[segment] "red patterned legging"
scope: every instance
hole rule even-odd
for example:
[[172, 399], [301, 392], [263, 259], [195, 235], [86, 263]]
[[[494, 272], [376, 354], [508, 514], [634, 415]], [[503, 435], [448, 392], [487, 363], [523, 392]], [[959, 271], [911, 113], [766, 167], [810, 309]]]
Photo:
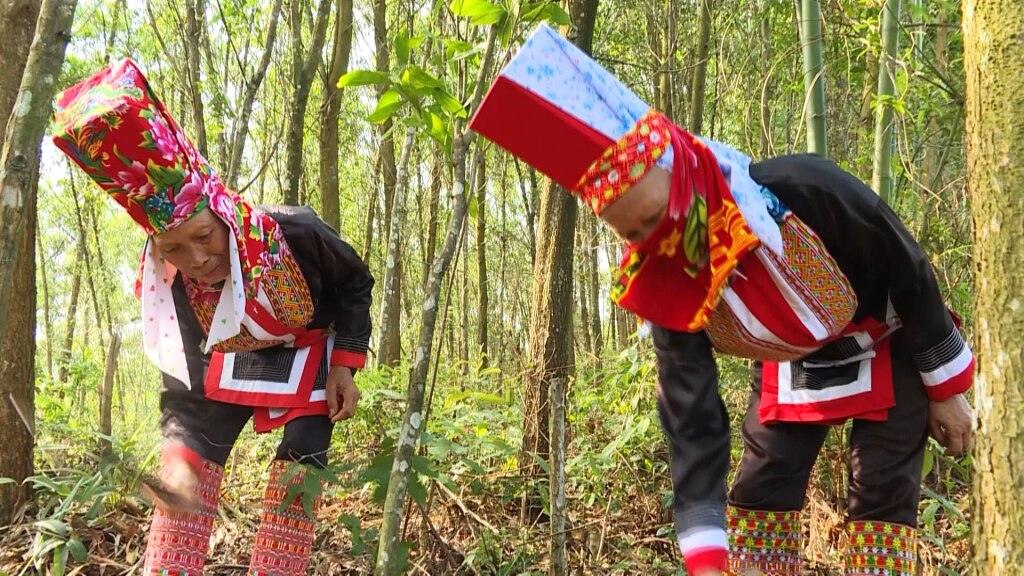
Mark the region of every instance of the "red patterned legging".
[[[249, 572], [250, 576], [298, 576], [305, 573], [311, 550], [316, 520], [307, 515], [302, 503], [303, 496], [300, 492], [287, 507], [281, 510], [283, 503], [287, 500], [289, 486], [303, 483], [307, 471], [302, 467], [293, 474], [288, 473], [290, 467], [302, 465], [282, 460], [275, 460], [270, 469], [270, 475], [265, 493], [263, 515], [254, 543]], [[313, 505], [314, 517], [319, 501], [318, 496]]]
[[154, 510], [145, 556], [143, 575], [154, 574], [173, 576], [202, 576], [208, 550], [210, 535], [216, 511], [223, 472], [223, 467], [204, 459], [198, 474], [199, 480], [197, 491], [200, 506], [196, 511], [188, 513], [164, 512], [158, 508]]

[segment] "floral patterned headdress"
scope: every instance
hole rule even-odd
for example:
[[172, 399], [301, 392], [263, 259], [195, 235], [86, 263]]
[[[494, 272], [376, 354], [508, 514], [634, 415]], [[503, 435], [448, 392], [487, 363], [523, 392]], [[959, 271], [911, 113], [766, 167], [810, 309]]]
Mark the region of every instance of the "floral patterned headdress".
[[[205, 286], [196, 280], [185, 278], [191, 298], [218, 298], [216, 315], [207, 337], [207, 348], [238, 333], [248, 302], [256, 300], [264, 270], [278, 262], [283, 245], [279, 225], [226, 187], [155, 94], [138, 66], [128, 58], [101, 70], [58, 95], [53, 142], [77, 164], [151, 236], [171, 230], [208, 207], [228, 226], [234, 241], [230, 242], [231, 276], [222, 287]], [[157, 364], [173, 373], [180, 351], [180, 334], [174, 317], [170, 286], [177, 270], [156, 253], [150, 240], [144, 254], [138, 292], [143, 302], [145, 347]]]
[[667, 218], [643, 245], [628, 245], [610, 293], [619, 305], [659, 325], [679, 330], [700, 330], [739, 258], [760, 244], [780, 252], [783, 246], [779, 229], [767, 212], [759, 187], [748, 177], [749, 158], [724, 145], [689, 134], [647, 104], [609, 72], [552, 29], [542, 23], [495, 80], [469, 126], [565, 187], [599, 215], [655, 168], [671, 172]]

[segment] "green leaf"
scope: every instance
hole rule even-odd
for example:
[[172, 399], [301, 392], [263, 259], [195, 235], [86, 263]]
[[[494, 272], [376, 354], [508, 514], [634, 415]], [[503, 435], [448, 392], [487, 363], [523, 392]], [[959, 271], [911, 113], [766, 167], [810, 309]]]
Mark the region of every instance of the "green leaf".
[[338, 83], [338, 88], [379, 84], [390, 84], [390, 78], [387, 73], [381, 71], [371, 70], [354, 70], [342, 76]]
[[533, 452], [529, 452], [530, 457], [539, 465], [546, 475], [550, 476], [551, 472], [550, 465], [548, 461], [540, 457], [537, 453]]
[[409, 38], [406, 32], [405, 28], [401, 29], [395, 37], [394, 45], [395, 55], [397, 63], [402, 66], [406, 65], [409, 61], [410, 47]]
[[8, 484], [17, 484], [18, 482], [11, 478], [7, 477], [0, 477], [0, 486]]
[[72, 556], [76, 562], [81, 563], [85, 562], [88, 558], [88, 553], [86, 548], [82, 542], [75, 537], [67, 542], [67, 546]]
[[448, 133], [448, 128], [439, 116], [433, 112], [429, 112], [429, 130], [431, 137], [439, 141], [444, 141], [444, 140]]
[[69, 550], [67, 545], [62, 545], [54, 550], [54, 556], [52, 568], [52, 572], [53, 576], [63, 576], [66, 570], [68, 556], [69, 554]]
[[450, 114], [457, 117], [465, 117], [467, 113], [461, 102], [443, 88], [435, 88], [431, 93], [432, 97], [435, 102], [441, 109]]
[[448, 39], [443, 41], [445, 48], [446, 57], [451, 61], [458, 61], [480, 52], [484, 50], [485, 46], [482, 42], [475, 46], [472, 43], [460, 40]]
[[358, 556], [363, 554], [364, 550], [364, 542], [360, 518], [356, 516], [345, 514], [338, 517], [338, 523], [349, 530], [352, 543], [350, 551], [352, 555]]
[[391, 89], [382, 94], [373, 113], [368, 116], [367, 120], [374, 123], [380, 123], [387, 119], [404, 104], [401, 94], [395, 90]]
[[408, 491], [411, 498], [422, 506], [426, 505], [427, 490], [422, 481], [419, 474], [411, 473], [408, 484]]
[[546, 21], [559, 26], [567, 26], [571, 24], [571, 20], [568, 14], [561, 8], [557, 2], [547, 1], [535, 2], [524, 5], [523, 20], [528, 23], [540, 20]]
[[66, 538], [71, 533], [71, 529], [61, 520], [52, 518], [38, 521], [34, 525], [45, 532], [62, 538]]
[[450, 5], [450, 8], [455, 15], [468, 18], [471, 24], [479, 26], [483, 26], [495, 24], [502, 20], [506, 14], [505, 9], [500, 5], [484, 0], [453, 0]]
[[443, 82], [430, 74], [419, 66], [408, 66], [405, 70], [402, 77], [402, 83], [418, 90], [426, 88], [439, 88], [443, 90], [444, 86]]
[[926, 478], [930, 473], [934, 466], [934, 461], [935, 457], [931, 450], [926, 447], [923, 455], [922, 478]]

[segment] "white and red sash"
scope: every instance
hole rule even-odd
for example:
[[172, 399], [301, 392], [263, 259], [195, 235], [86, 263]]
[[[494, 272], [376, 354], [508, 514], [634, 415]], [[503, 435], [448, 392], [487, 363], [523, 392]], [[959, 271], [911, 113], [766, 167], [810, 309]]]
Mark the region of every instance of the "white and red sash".
[[833, 359], [805, 359], [781, 362], [762, 362], [759, 415], [761, 423], [792, 422], [827, 424], [838, 424], [850, 418], [883, 421], [887, 418], [887, 412], [895, 403], [893, 388], [890, 347], [891, 337], [901, 326], [900, 320], [891, 310], [886, 323], [871, 318], [856, 324], [851, 324], [831, 346], [841, 351], [841, 357]]

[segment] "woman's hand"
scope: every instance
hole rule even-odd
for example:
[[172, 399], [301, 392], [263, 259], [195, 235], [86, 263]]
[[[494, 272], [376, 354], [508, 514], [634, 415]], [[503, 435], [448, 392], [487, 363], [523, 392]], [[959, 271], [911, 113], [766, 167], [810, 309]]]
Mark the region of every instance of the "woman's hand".
[[164, 512], [185, 513], [194, 512], [199, 506], [199, 498], [197, 493], [198, 477], [192, 466], [185, 458], [171, 454], [166, 454], [159, 477], [151, 477], [147, 475], [143, 478], [141, 489], [143, 495]]
[[329, 372], [326, 383], [326, 394], [330, 420], [334, 422], [351, 418], [355, 413], [360, 394], [354, 383], [352, 372], [350, 368], [343, 366], [332, 366]]
[[940, 402], [929, 402], [929, 411], [928, 418], [931, 435], [946, 449], [946, 454], [957, 457], [962, 455], [971, 448], [972, 436], [972, 420], [970, 407], [961, 393]]

